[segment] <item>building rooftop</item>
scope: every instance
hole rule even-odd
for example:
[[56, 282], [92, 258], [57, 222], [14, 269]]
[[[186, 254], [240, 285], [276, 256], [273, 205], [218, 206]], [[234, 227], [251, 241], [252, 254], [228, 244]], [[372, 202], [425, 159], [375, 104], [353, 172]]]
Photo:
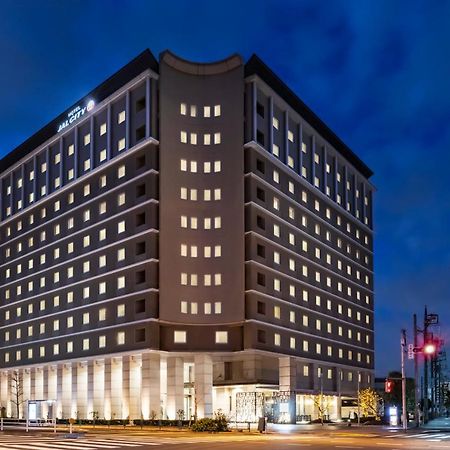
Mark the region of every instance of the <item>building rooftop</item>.
[[[6, 170], [49, 139], [57, 132], [58, 125], [67, 118], [67, 112], [75, 108], [86, 98], [94, 98], [99, 103], [144, 71], [149, 69], [159, 74], [159, 63], [149, 49], [146, 49], [135, 58], [79, 100], [17, 147], [10, 152], [0, 160], [0, 174]], [[374, 172], [310, 109], [257, 55], [252, 55], [245, 65], [245, 76], [257, 75], [275, 91], [313, 127], [365, 177], [370, 178]], [[241, 58], [237, 55], [233, 56], [224, 60], [224, 64], [230, 61], [234, 62]], [[160, 55], [170, 59], [172, 54], [166, 51]], [[187, 61], [184, 65], [192, 65]]]

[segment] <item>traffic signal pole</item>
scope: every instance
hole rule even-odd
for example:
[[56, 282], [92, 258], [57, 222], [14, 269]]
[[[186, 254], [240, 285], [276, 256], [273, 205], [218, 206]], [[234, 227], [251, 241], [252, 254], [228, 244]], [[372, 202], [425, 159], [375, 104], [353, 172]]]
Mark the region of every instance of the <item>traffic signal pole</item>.
[[[424, 352], [424, 385], [423, 389], [424, 393], [423, 404], [423, 415], [424, 423], [427, 424], [429, 415], [428, 412], [428, 355]], [[425, 305], [424, 318], [423, 336], [424, 346], [428, 341], [428, 322], [427, 318], [428, 314], [427, 312], [427, 308]]]
[[405, 360], [406, 338], [406, 330], [402, 329], [401, 334], [401, 359], [402, 393], [402, 421], [403, 429], [406, 433], [408, 423], [406, 405], [406, 387], [405, 364]]
[[[414, 396], [415, 407], [414, 409], [415, 421], [416, 427], [419, 427], [420, 423], [419, 401], [420, 395], [418, 376], [419, 376], [418, 363], [418, 354], [416, 350], [414, 353], [414, 379], [415, 383]], [[417, 349], [418, 345], [417, 315], [414, 313], [413, 320], [413, 326], [414, 334], [413, 341], [414, 349]]]

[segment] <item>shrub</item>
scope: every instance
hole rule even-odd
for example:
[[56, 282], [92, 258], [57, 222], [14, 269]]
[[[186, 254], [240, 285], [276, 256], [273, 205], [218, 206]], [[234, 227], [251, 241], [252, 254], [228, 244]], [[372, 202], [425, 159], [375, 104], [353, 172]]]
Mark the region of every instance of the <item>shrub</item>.
[[228, 422], [224, 414], [220, 412], [216, 413], [214, 418], [202, 418], [195, 422], [192, 426], [192, 430], [196, 432], [219, 432], [228, 431]]

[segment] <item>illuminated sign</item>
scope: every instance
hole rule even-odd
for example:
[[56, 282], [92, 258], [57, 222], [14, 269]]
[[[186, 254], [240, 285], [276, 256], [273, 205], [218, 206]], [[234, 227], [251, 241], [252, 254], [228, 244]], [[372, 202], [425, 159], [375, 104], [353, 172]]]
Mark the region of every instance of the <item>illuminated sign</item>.
[[70, 125], [79, 119], [87, 112], [91, 111], [95, 106], [95, 102], [91, 99], [87, 104], [86, 106], [78, 106], [76, 107], [67, 114], [67, 119], [58, 126], [58, 130], [57, 131], [58, 133], [62, 131]]

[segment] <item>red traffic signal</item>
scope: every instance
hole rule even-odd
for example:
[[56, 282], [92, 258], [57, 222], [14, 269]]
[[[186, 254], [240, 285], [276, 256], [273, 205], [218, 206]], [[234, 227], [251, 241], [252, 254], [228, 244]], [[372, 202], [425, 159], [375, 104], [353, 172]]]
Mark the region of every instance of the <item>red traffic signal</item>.
[[427, 355], [431, 355], [435, 353], [436, 353], [437, 347], [435, 343], [433, 342], [428, 342], [430, 343], [426, 343], [423, 348], [423, 352]]
[[385, 392], [387, 393], [391, 393], [393, 390], [394, 386], [394, 382], [392, 380], [386, 379], [385, 384]]

